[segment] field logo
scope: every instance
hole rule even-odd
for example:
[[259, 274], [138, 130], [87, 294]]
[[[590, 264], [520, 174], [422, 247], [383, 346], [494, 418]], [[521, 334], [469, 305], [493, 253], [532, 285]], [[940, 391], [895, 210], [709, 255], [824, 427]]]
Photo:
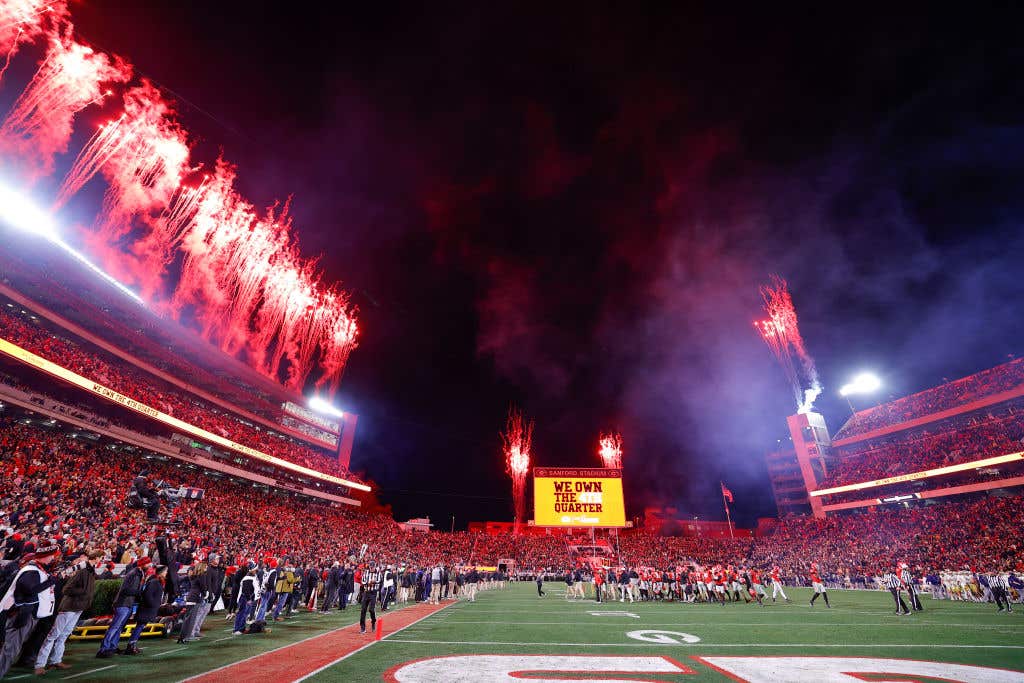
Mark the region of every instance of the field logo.
[[701, 641], [699, 637], [689, 634], [680, 632], [648, 629], [649, 630], [635, 630], [626, 633], [626, 636], [632, 639], [653, 643], [670, 645], [691, 644], [697, 643]]
[[694, 656], [693, 659], [712, 667], [732, 679], [752, 683], [772, 683], [782, 680], [792, 683], [853, 683], [860, 681], [910, 682], [931, 679], [951, 683], [1024, 683], [1024, 673], [1007, 670], [959, 664], [912, 660], [851, 657], [794, 657], [778, 656], [740, 657]]
[[384, 680], [399, 683], [437, 683], [441, 681], [472, 681], [482, 683], [512, 682], [527, 679], [537, 681], [566, 680], [558, 677], [565, 675], [593, 674], [595, 678], [571, 678], [576, 683], [591, 681], [623, 681], [635, 674], [695, 674], [694, 670], [667, 657], [647, 656], [617, 656], [497, 655], [456, 655], [408, 662], [385, 673]]

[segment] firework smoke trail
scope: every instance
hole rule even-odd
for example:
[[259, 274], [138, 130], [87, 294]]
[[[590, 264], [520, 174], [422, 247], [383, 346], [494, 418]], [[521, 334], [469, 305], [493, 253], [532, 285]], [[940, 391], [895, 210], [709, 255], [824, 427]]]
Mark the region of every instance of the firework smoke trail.
[[511, 476], [515, 516], [515, 529], [517, 534], [525, 516], [525, 493], [526, 479], [529, 471], [530, 463], [534, 422], [525, 423], [521, 411], [510, 407], [507, 419], [506, 429], [502, 436], [506, 468], [506, 472]]
[[45, 33], [47, 24], [57, 25], [67, 19], [67, 8], [64, 0], [49, 1], [43, 0], [0, 0], [0, 51], [6, 54], [3, 66], [0, 70], [0, 80], [2, 80], [14, 56], [21, 44], [32, 42]]
[[220, 344], [230, 354], [245, 350], [253, 367], [275, 380], [286, 368], [287, 386], [301, 391], [319, 356], [322, 373], [316, 386], [336, 391], [347, 360], [356, 345], [357, 325], [346, 294], [325, 287], [316, 271], [315, 261], [301, 258], [294, 243], [288, 204], [260, 213], [234, 190], [235, 170], [222, 160], [195, 196], [181, 194], [183, 206], [173, 208], [177, 235], [172, 235], [169, 222], [164, 228], [167, 240], [176, 243], [185, 254], [179, 286], [172, 307], [179, 315], [184, 306], [193, 306], [207, 338]]
[[103, 84], [125, 82], [131, 77], [131, 66], [119, 59], [109, 57], [71, 39], [72, 27], [68, 22], [62, 31], [54, 30], [49, 33], [50, 46], [42, 63], [29, 84], [16, 101], [0, 128], [0, 149], [20, 159], [25, 165], [25, 174], [32, 180], [52, 173], [55, 155], [66, 151], [72, 134], [74, 115], [91, 104], [98, 103], [111, 92], [102, 88]]
[[600, 435], [599, 442], [598, 454], [605, 468], [621, 469], [622, 465], [623, 445], [623, 440], [620, 434], [613, 432], [607, 434], [603, 433]]
[[[809, 412], [813, 408], [813, 403], [822, 390], [813, 359], [807, 351], [799, 331], [796, 312], [785, 280], [773, 274], [770, 284], [762, 286], [760, 290], [764, 303], [764, 309], [769, 318], [754, 323], [755, 327], [778, 360], [792, 388], [799, 413]], [[794, 362], [794, 354], [799, 365]]]
[[331, 306], [328, 310], [327, 338], [321, 349], [321, 367], [323, 374], [316, 384], [318, 389], [326, 385], [332, 394], [337, 391], [350, 354], [357, 347], [358, 326], [354, 312], [350, 307], [347, 295], [342, 292], [336, 292]]
[[119, 119], [105, 124], [80, 152], [59, 190], [55, 206], [60, 207], [98, 172], [102, 171], [109, 183], [104, 213], [98, 223], [116, 239], [129, 231], [132, 217], [141, 212], [166, 209], [177, 191], [188, 168], [189, 151], [186, 134], [172, 119], [173, 109], [152, 84], [144, 80], [141, 85], [126, 92], [124, 96], [124, 112]]

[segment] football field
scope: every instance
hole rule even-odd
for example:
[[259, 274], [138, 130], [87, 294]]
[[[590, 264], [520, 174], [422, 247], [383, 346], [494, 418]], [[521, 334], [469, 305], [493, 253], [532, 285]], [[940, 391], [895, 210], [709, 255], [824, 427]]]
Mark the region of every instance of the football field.
[[[101, 660], [91, 659], [95, 644], [70, 644], [66, 660], [75, 666], [68, 672], [49, 672], [45, 678], [87, 681], [378, 681], [382, 680], [423, 682], [544, 680], [719, 681], [1024, 681], [1024, 609], [998, 615], [993, 606], [923, 599], [924, 613], [896, 617], [888, 592], [833, 591], [831, 610], [819, 601], [811, 608], [808, 589], [788, 589], [793, 603], [704, 605], [698, 604], [565, 601], [563, 584], [546, 584], [547, 596], [539, 598], [533, 583], [479, 593], [476, 603], [452, 602], [437, 608], [417, 604], [384, 615], [384, 637], [380, 642], [350, 626], [357, 615], [351, 610], [326, 616], [303, 614], [261, 636], [231, 636], [222, 617], [210, 616], [202, 641], [181, 647], [168, 640], [146, 643], [143, 656]], [[34, 677], [14, 669], [11, 679]]]

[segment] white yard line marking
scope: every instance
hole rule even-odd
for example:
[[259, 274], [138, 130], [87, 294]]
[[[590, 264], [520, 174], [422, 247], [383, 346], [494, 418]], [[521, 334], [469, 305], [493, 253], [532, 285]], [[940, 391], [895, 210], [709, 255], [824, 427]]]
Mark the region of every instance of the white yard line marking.
[[372, 641], [361, 647], [333, 661], [306, 675], [291, 682], [293, 683], [300, 683], [317, 674], [366, 649], [378, 642], [385, 642], [393, 635], [434, 616], [450, 606], [445, 604], [436, 612], [426, 615], [395, 631], [383, 637], [381, 641]]
[[[903, 627], [906, 623], [918, 626], [986, 628], [1002, 630], [1007, 627], [1024, 628], [1024, 623], [984, 624], [952, 623], [902, 620], [896, 622], [894, 614], [894, 621], [890, 623], [871, 622], [867, 623], [829, 623], [825, 622], [796, 625], [788, 625], [787, 628], [803, 626], [808, 628], [829, 627]], [[506, 625], [552, 625], [556, 626], [583, 625], [590, 627], [621, 628], [621, 623], [585, 621], [530, 622], [510, 621], [476, 621], [446, 620], [444, 624], [483, 624]], [[722, 627], [764, 627], [779, 628], [779, 623], [760, 622], [754, 623], [726, 622], [689, 622], [649, 623], [645, 622], [644, 626], [679, 626]]]
[[[720, 644], [701, 642], [701, 648], [760, 648], [764, 649], [777, 648], [943, 648], [970, 649], [1003, 649], [1024, 650], [1024, 645], [971, 645], [949, 644], [832, 644], [813, 643], [807, 644], [774, 644], [761, 642], [757, 643], [728, 643]], [[379, 642], [451, 645], [526, 646], [563, 647], [666, 647], [662, 644], [626, 643], [574, 643], [528, 642], [480, 641], [451, 641], [400, 639], [385, 639]]]
[[109, 665], [107, 666], [98, 668], [82, 672], [68, 676], [62, 678], [61, 680], [68, 680], [76, 678], [82, 676], [114, 668], [118, 665]]

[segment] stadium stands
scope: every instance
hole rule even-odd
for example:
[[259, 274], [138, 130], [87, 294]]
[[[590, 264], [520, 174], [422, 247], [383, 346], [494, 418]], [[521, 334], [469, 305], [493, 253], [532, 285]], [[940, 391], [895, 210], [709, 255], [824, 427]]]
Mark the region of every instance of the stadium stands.
[[162, 411], [189, 423], [242, 444], [321, 472], [350, 479], [352, 474], [333, 457], [302, 443], [265, 431], [235, 415], [230, 414], [135, 368], [110, 357], [100, 349], [88, 349], [83, 345], [44, 327], [40, 322], [9, 308], [0, 310], [0, 336], [15, 344], [83, 376], [107, 386], [144, 404]]
[[[152, 550], [153, 533], [141, 516], [123, 505], [129, 482], [144, 464], [159, 478], [207, 489], [204, 501], [182, 503], [178, 510], [187, 548], [214, 547], [234, 562], [270, 555], [290, 558], [296, 564], [326, 566], [334, 560], [361, 555], [364, 543], [368, 557], [402, 566], [491, 562], [512, 557], [520, 568], [559, 571], [570, 562], [565, 536], [493, 536], [484, 534], [404, 531], [387, 514], [326, 505], [312, 499], [155, 460], [142, 460], [137, 451], [65, 434], [56, 427], [29, 426], [5, 417], [0, 423], [0, 526], [34, 541], [56, 536], [68, 549], [87, 545], [105, 550], [116, 562]], [[656, 536], [640, 530], [623, 533], [619, 541], [620, 559], [632, 565], [668, 567], [686, 562], [779, 565], [788, 576], [803, 576], [811, 560], [820, 562], [835, 574], [871, 573], [900, 559], [926, 569], [959, 569], [968, 564], [974, 567], [1022, 566], [1024, 555], [1016, 542], [1024, 517], [1020, 498], [983, 497], [971, 501], [917, 508], [893, 508], [871, 514], [839, 516], [821, 520], [797, 518], [783, 520], [765, 537], [738, 540]]]
[[[986, 410], [968, 413], [924, 426], [845, 446], [835, 448], [829, 461], [828, 476], [819, 483], [819, 490], [974, 461], [1024, 450], [1024, 400], [1014, 400]], [[830, 498], [830, 502], [858, 496], [864, 498], [864, 492], [851, 492]], [[971, 473], [974, 480], [985, 477], [985, 473]]]
[[1024, 385], [1024, 358], [1014, 360], [961, 379], [855, 413], [833, 436], [833, 441], [839, 441], [888, 426], [906, 422], [970, 403], [974, 401]]

